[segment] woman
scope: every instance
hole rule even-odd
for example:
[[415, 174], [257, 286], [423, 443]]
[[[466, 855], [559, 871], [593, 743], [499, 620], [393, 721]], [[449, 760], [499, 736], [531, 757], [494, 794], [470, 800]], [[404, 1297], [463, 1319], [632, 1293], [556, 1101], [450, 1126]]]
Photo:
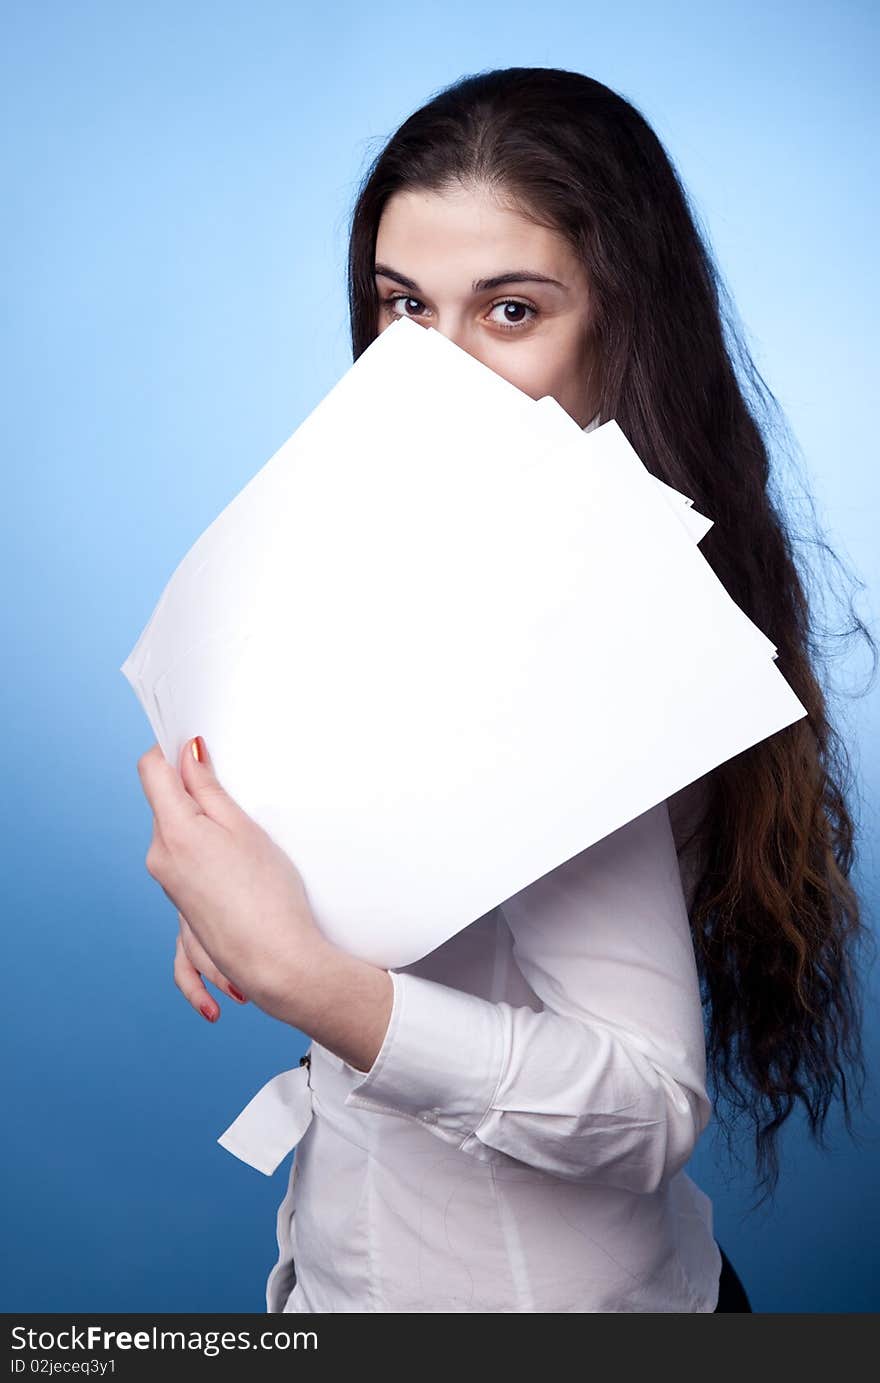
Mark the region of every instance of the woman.
[[[707, 1092], [707, 1057], [717, 1091], [754, 1123], [758, 1179], [769, 1195], [778, 1180], [777, 1132], [800, 1099], [816, 1136], [838, 1094], [849, 1116], [847, 1066], [862, 1073], [856, 951], [865, 934], [853, 888], [854, 830], [844, 795], [844, 759], [811, 658], [808, 606], [787, 533], [770, 497], [768, 452], [725, 341], [716, 275], [668, 156], [640, 113], [613, 91], [574, 71], [511, 68], [462, 79], [404, 122], [367, 172], [353, 214], [348, 268], [354, 359], [401, 314], [437, 329], [535, 399], [550, 393], [585, 430], [613, 417], [649, 468], [715, 521], [700, 548], [735, 601], [778, 648], [778, 667], [809, 713], [531, 884], [413, 965], [385, 971], [339, 952], [318, 933], [296, 868], [222, 790], [200, 741], [175, 774], [155, 747], [139, 763], [156, 822], [147, 865], [181, 912], [174, 979], [187, 998], [213, 1022], [220, 1014], [203, 981], [257, 1005], [312, 1038], [304, 1078], [308, 1106], [278, 1221], [279, 1256], [266, 1288], [269, 1311], [674, 1312], [752, 1309], [713, 1235], [711, 1202], [683, 1170], [714, 1109]], [[756, 373], [741, 343], [740, 363], [754, 385]]]

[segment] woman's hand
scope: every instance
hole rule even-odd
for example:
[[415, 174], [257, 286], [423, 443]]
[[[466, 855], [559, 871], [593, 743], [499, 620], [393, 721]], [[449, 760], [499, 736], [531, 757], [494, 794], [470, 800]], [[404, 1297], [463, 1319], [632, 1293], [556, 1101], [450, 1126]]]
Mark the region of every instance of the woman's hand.
[[229, 993], [230, 985], [268, 1012], [289, 1022], [296, 991], [327, 943], [314, 921], [302, 878], [292, 860], [226, 792], [215, 775], [203, 741], [199, 740], [202, 758], [197, 762], [189, 740], [183, 747], [179, 773], [165, 759], [157, 743], [138, 760], [138, 772], [154, 816], [153, 838], [146, 856], [146, 868], [178, 910], [182, 922], [174, 978], [191, 1002], [205, 1003], [201, 973]]
[[173, 970], [175, 983], [186, 999], [212, 1023], [220, 1017], [220, 1007], [207, 988], [203, 980], [208, 979], [216, 988], [227, 993], [240, 1004], [247, 1003], [246, 996], [242, 995], [219, 970], [198, 941], [182, 913], [178, 913], [179, 929], [176, 945]]

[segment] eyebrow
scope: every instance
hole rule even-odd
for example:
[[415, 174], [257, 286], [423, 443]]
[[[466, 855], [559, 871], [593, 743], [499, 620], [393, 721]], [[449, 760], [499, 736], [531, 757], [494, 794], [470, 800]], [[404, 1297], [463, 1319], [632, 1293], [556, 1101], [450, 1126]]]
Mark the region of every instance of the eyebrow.
[[[565, 289], [565, 285], [558, 280], [531, 270], [516, 270], [473, 281], [472, 292], [476, 294], [509, 284], [531, 282], [547, 284]], [[418, 293], [422, 291], [414, 280], [385, 265], [376, 264], [374, 270], [375, 274], [391, 278], [414, 293]]]

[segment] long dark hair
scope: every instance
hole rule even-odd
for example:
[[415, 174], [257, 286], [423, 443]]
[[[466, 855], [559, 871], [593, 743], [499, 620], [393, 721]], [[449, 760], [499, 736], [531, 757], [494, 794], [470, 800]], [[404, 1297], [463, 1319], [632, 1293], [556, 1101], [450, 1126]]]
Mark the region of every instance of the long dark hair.
[[[821, 590], [808, 599], [808, 573], [796, 564], [794, 530], [783, 521], [767, 446], [774, 434], [787, 435], [781, 410], [752, 361], [726, 290], [672, 161], [642, 115], [616, 92], [578, 72], [546, 68], [506, 68], [463, 77], [408, 117], [373, 160], [360, 185], [351, 218], [348, 272], [353, 357], [356, 361], [378, 332], [378, 296], [374, 275], [377, 229], [387, 199], [402, 189], [441, 191], [459, 184], [485, 186], [525, 215], [565, 236], [589, 274], [600, 372], [598, 406], [602, 420], [615, 419], [648, 468], [715, 521], [700, 549], [735, 602], [777, 646], [779, 669], [809, 714], [705, 775], [705, 807], [694, 831], [701, 861], [689, 912], [705, 1010], [709, 1075], [732, 1114], [751, 1117], [759, 1185], [772, 1195], [779, 1176], [778, 1131], [800, 1099], [820, 1145], [830, 1104], [839, 1095], [852, 1136], [850, 1099], [861, 1100], [865, 1080], [859, 952], [870, 939], [850, 877], [855, 861], [854, 774], [843, 740], [829, 718], [830, 691], [820, 685], [821, 642], [816, 617]], [[877, 665], [877, 645], [850, 605], [848, 633], [862, 633]], [[815, 527], [808, 543], [834, 557]]]

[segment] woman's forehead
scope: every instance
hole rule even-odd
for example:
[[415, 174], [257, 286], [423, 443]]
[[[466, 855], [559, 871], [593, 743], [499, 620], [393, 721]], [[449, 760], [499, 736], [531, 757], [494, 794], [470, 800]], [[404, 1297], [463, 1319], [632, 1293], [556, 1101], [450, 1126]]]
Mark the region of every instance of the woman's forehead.
[[576, 273], [577, 264], [569, 245], [557, 231], [534, 223], [520, 213], [487, 197], [458, 190], [448, 193], [407, 192], [396, 194], [386, 205], [377, 232], [375, 265], [393, 269], [401, 284], [407, 279], [420, 285], [427, 279], [459, 291], [476, 291], [471, 285], [502, 274], [528, 272], [566, 285]]

